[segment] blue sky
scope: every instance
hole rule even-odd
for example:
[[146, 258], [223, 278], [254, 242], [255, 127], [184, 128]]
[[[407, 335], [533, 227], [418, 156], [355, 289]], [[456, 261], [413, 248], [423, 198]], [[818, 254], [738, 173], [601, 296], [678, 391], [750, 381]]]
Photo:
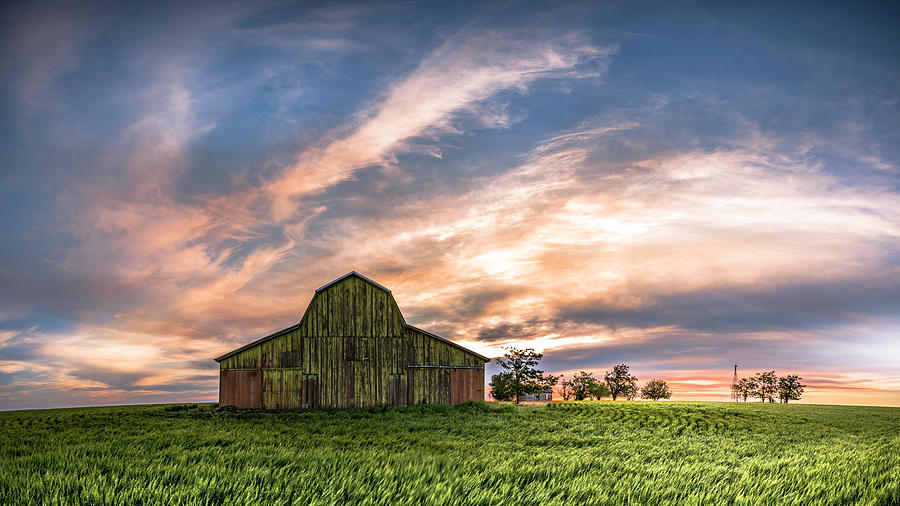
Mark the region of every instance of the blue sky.
[[727, 399], [730, 368], [801, 373], [809, 401], [900, 405], [900, 242], [900, 66], [897, 8], [889, 4], [634, 2], [611, 3], [425, 2], [381, 3], [27, 3], [3, 6], [0, 101], [0, 222], [0, 408], [216, 399], [216, 355], [298, 321], [315, 287], [354, 269], [391, 288], [408, 320], [493, 357], [507, 346], [532, 346], [544, 351], [546, 369], [567, 374], [582, 369], [599, 373], [625, 360], [640, 378], [667, 378], [680, 399]]

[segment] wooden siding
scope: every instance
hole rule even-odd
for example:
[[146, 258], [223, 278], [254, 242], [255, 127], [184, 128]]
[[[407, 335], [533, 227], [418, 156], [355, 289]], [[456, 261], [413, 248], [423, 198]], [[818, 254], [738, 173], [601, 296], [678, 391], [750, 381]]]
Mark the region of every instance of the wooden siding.
[[260, 381], [261, 373], [256, 370], [226, 370], [222, 369], [220, 373], [220, 405], [233, 405], [244, 408], [255, 409], [260, 407]]
[[391, 293], [355, 276], [350, 276], [333, 285], [316, 293], [301, 321], [301, 328], [304, 332], [303, 336], [330, 337], [354, 336], [359, 337], [392, 337], [402, 335], [405, 323], [398, 307]]
[[[451, 377], [456, 369], [451, 369], [447, 366], [483, 367], [484, 363], [482, 359], [464, 350], [433, 337], [415, 328], [408, 327], [404, 330], [407, 346], [408, 404], [425, 403], [454, 403], [451, 393], [452, 383]], [[479, 398], [477, 391], [469, 391], [465, 401], [473, 397], [483, 401], [483, 381], [484, 373], [483, 369], [477, 371], [481, 373], [482, 382], [477, 388], [482, 392]]]
[[409, 357], [409, 365], [432, 365], [455, 366], [477, 366], [481, 368], [485, 362], [477, 356], [461, 348], [433, 337], [422, 331], [408, 326], [403, 332], [407, 342]]
[[284, 369], [270, 368], [272, 369], [261, 369], [262, 375], [261, 404], [262, 409], [295, 409], [305, 407], [300, 403], [304, 398], [304, 375], [300, 369]]
[[[286, 409], [321, 407], [343, 408], [372, 406], [381, 404], [404, 405], [422, 402], [433, 403], [454, 403], [483, 398], [485, 360], [470, 352], [407, 325], [391, 293], [357, 276], [349, 276], [317, 292], [312, 299], [299, 325], [295, 328], [221, 359], [220, 402], [241, 408]], [[250, 392], [251, 385], [238, 373], [256, 372], [256, 398]]]
[[484, 400], [484, 371], [471, 369], [452, 369], [450, 377], [450, 404], [459, 404], [471, 400]]

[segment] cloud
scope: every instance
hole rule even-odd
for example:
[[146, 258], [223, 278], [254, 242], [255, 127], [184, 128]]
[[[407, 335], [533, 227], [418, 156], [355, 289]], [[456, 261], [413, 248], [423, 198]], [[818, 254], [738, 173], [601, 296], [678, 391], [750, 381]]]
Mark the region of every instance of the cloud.
[[[309, 296], [304, 293], [288, 298], [273, 293], [281, 284], [263, 287], [253, 282], [276, 274], [287, 259], [302, 261], [297, 247], [303, 240], [307, 251], [313, 246], [305, 235], [306, 223], [317, 215], [315, 208], [283, 225], [267, 219], [266, 206], [270, 199], [299, 197], [288, 180], [299, 177], [306, 183], [320, 177], [313, 193], [325, 190], [361, 166], [384, 161], [414, 136], [454, 130], [453, 116], [506, 89], [524, 90], [534, 80], [564, 76], [574, 77], [594, 75], [576, 68], [587, 59], [607, 58], [612, 50], [593, 48], [574, 36], [532, 43], [499, 33], [478, 34], [463, 33], [453, 37], [429, 56], [411, 74], [386, 90], [381, 103], [357, 114], [358, 125], [343, 128], [351, 133], [302, 154], [301, 159], [317, 159], [313, 173], [295, 167], [260, 188], [244, 183], [235, 184], [233, 193], [221, 196], [203, 195], [182, 199], [174, 182], [189, 166], [185, 148], [211, 127], [199, 118], [194, 90], [184, 84], [192, 79], [184, 62], [161, 68], [163, 79], [149, 83], [141, 95], [146, 113], [123, 132], [120, 144], [130, 150], [130, 158], [115, 176], [120, 185], [69, 189], [61, 205], [75, 209], [88, 204], [69, 228], [80, 241], [56, 267], [64, 273], [101, 272], [106, 284], [128, 291], [149, 282], [154, 289], [141, 295], [138, 310], [115, 310], [116, 319], [142, 328], [202, 335], [229, 321], [247, 323], [247, 319], [258, 319], [260, 327], [273, 318], [272, 310], [280, 306], [283, 319], [291, 318]], [[284, 284], [298, 281], [295, 273], [284, 278]], [[306, 272], [301, 279], [317, 279], [314, 272]], [[222, 24], [235, 16], [224, 16]], [[222, 307], [233, 307], [223, 314]]]
[[900, 302], [900, 292], [895, 273], [885, 273], [874, 279], [866, 277], [879, 274], [862, 272], [857, 275], [844, 279], [798, 282], [772, 280], [764, 286], [727, 286], [689, 291], [679, 291], [647, 293], [639, 305], [623, 304], [604, 298], [563, 305], [557, 308], [556, 314], [562, 319], [583, 322], [602, 321], [611, 326], [650, 327], [673, 325], [685, 329], [708, 331], [758, 330], [799, 328], [808, 329], [823, 328], [873, 318], [890, 316]]
[[[610, 166], [594, 155], [610, 140], [631, 134], [641, 123], [627, 122], [617, 125], [593, 125], [549, 138], [526, 155], [522, 164], [496, 176], [479, 180], [459, 194], [406, 198], [402, 207], [387, 204], [388, 213], [334, 220], [328, 234], [311, 240], [328, 244], [331, 261], [338, 265], [362, 265], [393, 289], [408, 319], [492, 356], [502, 353], [501, 346], [532, 346], [546, 351], [573, 349], [597, 350], [585, 366], [610, 361], [617, 346], [629, 343], [633, 352], [620, 358], [631, 360], [669, 350], [659, 367], [683, 367], [721, 361], [723, 353], [757, 347], [761, 356], [795, 360], [798, 335], [825, 327], [852, 325], [891, 314], [892, 274], [896, 268], [897, 197], [877, 186], [847, 186], [816, 164], [809, 164], [803, 157], [773, 152], [773, 142], [738, 143], [731, 148], [677, 152]], [[704, 339], [693, 344], [678, 336], [701, 331]], [[665, 349], [656, 343], [670, 341]]]
[[[141, 115], [122, 131], [109, 161], [122, 163], [110, 173], [115, 184], [97, 185], [91, 181], [68, 188], [57, 204], [75, 215], [67, 221], [67, 233], [77, 239], [54, 269], [71, 279], [92, 275], [110, 301], [93, 301], [78, 317], [104, 322], [112, 327], [87, 325], [66, 337], [28, 347], [33, 360], [66, 365], [54, 371], [37, 370], [26, 362], [16, 362], [27, 370], [21, 374], [51, 378], [64, 389], [132, 391], [158, 375], [146, 369], [149, 356], [170, 363], [171, 346], [190, 338], [193, 346], [211, 333], [232, 343], [247, 339], [247, 333], [270, 331], [273, 319], [289, 323], [299, 315], [310, 295], [292, 288], [321, 282], [320, 271], [292, 272], [276, 283], [263, 281], [291, 265], [296, 265], [316, 250], [309, 240], [298, 253], [299, 240], [306, 240], [305, 223], [317, 213], [283, 224], [277, 238], [260, 241], [274, 230], [260, 205], [262, 195], [289, 199], [325, 190], [366, 164], [387, 163], [395, 153], [411, 148], [411, 138], [457, 132], [456, 118], [461, 114], [493, 128], [503, 126], [497, 107], [483, 102], [506, 89], [521, 93], [536, 79], [595, 76], [596, 72], [577, 68], [588, 59], [607, 58], [613, 50], [596, 48], [573, 36], [544, 41], [531, 41], [496, 32], [477, 34], [463, 32], [449, 39], [421, 63], [418, 68], [385, 91], [381, 102], [356, 114], [355, 124], [341, 129], [350, 133], [301, 154], [301, 160], [315, 160], [315, 171], [304, 173], [302, 186], [287, 184], [299, 177], [299, 164], [258, 191], [252, 185], [238, 184], [230, 195], [182, 199], [174, 182], [188, 167], [187, 147], [212, 126], [199, 116], [196, 90], [189, 85], [198, 73], [190, 68], [191, 56], [165, 61], [152, 51], [143, 53], [142, 61], [158, 70], [159, 78], [148, 82], [139, 96]], [[73, 360], [75, 348], [90, 348], [100, 363]], [[467, 303], [476, 314], [482, 304], [497, 304], [481, 295]], [[218, 26], [236, 18], [228, 14], [212, 24]], [[189, 359], [212, 351], [192, 349]], [[161, 378], [153, 384], [162, 385], [172, 378]], [[234, 330], [222, 331], [231, 321]]]
[[[644, 127], [638, 121], [614, 124], [592, 123], [537, 143], [514, 167], [438, 194], [406, 196], [400, 208], [373, 195], [356, 197], [360, 205], [373, 205], [367, 214], [334, 215], [325, 210], [317, 218], [328, 226], [285, 228], [290, 239], [239, 254], [235, 247], [212, 252], [221, 239], [208, 214], [189, 206], [148, 204], [139, 199], [120, 208], [100, 207], [91, 220], [105, 235], [122, 229], [121, 244], [102, 234], [98, 244], [117, 245], [110, 258], [117, 278], [135, 283], [152, 281], [152, 301], [116, 315], [116, 332], [102, 338], [63, 339], [40, 348], [41, 355], [61, 361], [72, 354], [72, 346], [96, 348], [98, 357], [116, 358], [120, 366], [71, 363], [62, 378], [72, 388], [138, 392], [143, 396], [178, 383], [180, 377], [145, 369], [146, 356], [193, 364], [263, 334], [296, 321], [312, 292], [297, 287], [314, 287], [352, 267], [370, 273], [393, 290], [408, 319], [491, 356], [501, 353], [503, 345], [530, 346], [546, 351], [548, 368], [595, 368], [611, 362], [630, 361], [663, 375], [692, 367], [722, 367], [723, 350], [759, 357], [790, 356], [801, 331], [859, 321], [859, 314], [889, 313], [893, 284], [877, 277], [897, 234], [896, 197], [876, 187], [847, 187], [804, 159], [741, 147], [708, 151], [692, 150], [608, 167], [594, 155], [609, 142]], [[191, 350], [176, 356], [168, 356], [190, 336]], [[317, 268], [295, 269], [316, 262]]]
[[215, 365], [210, 361], [198, 363], [190, 358], [203, 354], [211, 342], [194, 339], [186, 342], [179, 335], [140, 334], [93, 326], [83, 326], [61, 335], [31, 329], [17, 332], [11, 344], [1, 348], [0, 373], [4, 373], [4, 384], [0, 386], [0, 404], [6, 408], [38, 407], [48, 405], [69, 405], [136, 401], [149, 402], [163, 395], [176, 395], [180, 399], [211, 399], [215, 397], [216, 380]]
[[302, 153], [297, 164], [286, 170], [281, 177], [266, 186], [273, 201], [273, 215], [278, 220], [289, 218], [296, 209], [296, 198], [317, 193], [351, 177], [355, 171], [364, 167], [389, 163], [394, 153], [409, 148], [407, 142], [414, 137], [457, 131], [452, 121], [459, 113], [473, 110], [484, 123], [495, 126], [503, 124], [492, 111], [477, 108], [482, 102], [504, 90], [524, 92], [529, 84], [539, 79], [568, 76], [583, 77], [594, 72], [579, 71], [579, 65], [593, 59], [607, 58], [616, 51], [614, 47], [600, 48], [588, 44], [575, 35], [547, 42], [516, 38], [509, 34], [494, 32], [472, 34], [464, 31], [450, 39], [434, 51], [409, 75], [392, 86], [380, 103], [358, 114], [359, 125], [348, 135]]

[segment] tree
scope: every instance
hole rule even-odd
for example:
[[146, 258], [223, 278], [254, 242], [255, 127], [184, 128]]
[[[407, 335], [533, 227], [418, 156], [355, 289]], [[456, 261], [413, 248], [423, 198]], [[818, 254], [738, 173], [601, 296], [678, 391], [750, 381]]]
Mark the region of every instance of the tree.
[[799, 400], [804, 390], [805, 385], [800, 384], [799, 380], [802, 379], [796, 374], [778, 378], [777, 392], [780, 402], [787, 403], [791, 400]]
[[629, 374], [629, 366], [625, 364], [614, 365], [613, 371], [607, 371], [605, 376], [604, 381], [609, 390], [614, 402], [620, 395], [631, 399], [636, 393], [636, 385], [638, 378]]
[[489, 385], [491, 389], [490, 394], [496, 401], [512, 401], [515, 397], [515, 392], [512, 383], [512, 373], [506, 372], [502, 372], [492, 376]]
[[543, 371], [536, 368], [543, 355], [535, 352], [532, 348], [524, 349], [509, 348], [502, 359], [497, 359], [498, 363], [505, 369], [510, 376], [509, 381], [516, 403], [520, 402], [521, 396], [536, 392], [554, 386], [558, 381], [558, 376], [544, 375]]
[[571, 380], [566, 380], [562, 382], [562, 391], [561, 393], [565, 401], [576, 400], [583, 400], [584, 396], [580, 383], [579, 376], [575, 374]]
[[569, 401], [574, 398], [574, 394], [571, 381], [569, 380], [561, 380], [560, 385], [561, 387], [559, 392], [562, 397], [564, 401]]
[[564, 400], [568, 400], [573, 399], [579, 401], [590, 399], [602, 400], [600, 398], [611, 395], [605, 384], [594, 378], [590, 372], [580, 371], [572, 379], [563, 382], [563, 389], [562, 393]]
[[592, 396], [592, 391], [595, 387], [596, 383], [596, 379], [592, 377], [590, 373], [583, 371], [579, 371], [579, 374], [574, 375], [570, 383], [572, 390], [572, 397], [577, 401], [581, 401]]
[[628, 386], [624, 391], [622, 395], [628, 400], [632, 401], [639, 396], [640, 390], [636, 382], [633, 384]]
[[610, 391], [606, 385], [603, 382], [595, 380], [590, 391], [590, 397], [596, 400], [602, 400], [602, 397], [606, 397], [611, 395]]
[[755, 385], [753, 395], [760, 398], [760, 402], [774, 402], [774, 398], [777, 391], [777, 378], [774, 371], [767, 372], [758, 372], [753, 378]]
[[745, 402], [747, 401], [748, 397], [754, 393], [756, 389], [756, 385], [753, 379], [741, 378], [735, 387], [739, 397]]
[[664, 380], [652, 379], [645, 384], [641, 390], [641, 397], [644, 399], [651, 399], [655, 401], [661, 399], [669, 399], [671, 396], [671, 391], [668, 385]]

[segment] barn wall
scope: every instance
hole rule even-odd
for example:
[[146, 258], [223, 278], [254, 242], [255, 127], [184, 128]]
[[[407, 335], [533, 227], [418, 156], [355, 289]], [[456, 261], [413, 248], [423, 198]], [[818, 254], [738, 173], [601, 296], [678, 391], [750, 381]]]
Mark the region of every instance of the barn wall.
[[298, 329], [281, 335], [240, 352], [223, 360], [220, 364], [221, 369], [251, 369], [268, 368], [299, 367], [302, 359], [300, 355], [302, 335]]
[[407, 327], [404, 332], [409, 350], [409, 365], [415, 365], [474, 366], [481, 367], [485, 364], [482, 359], [458, 347], [430, 336], [426, 333], [411, 327]]
[[[316, 293], [298, 327], [224, 359], [220, 363], [222, 373], [220, 387], [221, 402], [232, 399], [238, 407], [261, 407], [265, 409], [289, 409], [320, 406], [341, 408], [370, 406], [382, 404], [403, 405], [420, 402], [437, 403], [456, 403], [471, 399], [483, 399], [484, 361], [473, 354], [407, 326], [392, 295], [388, 292], [358, 277], [350, 276]], [[248, 393], [236, 393], [235, 389], [245, 388], [234, 382], [229, 374], [259, 371], [257, 401]], [[237, 403], [256, 403], [251, 406]]]
[[393, 337], [402, 335], [405, 323], [392, 294], [355, 276], [351, 276], [340, 281], [317, 293], [313, 298], [301, 322], [301, 327], [305, 336], [330, 337], [356, 336], [361, 337]]
[[[484, 382], [483, 360], [476, 356], [455, 346], [435, 338], [415, 328], [407, 327], [404, 331], [406, 337], [407, 353], [409, 403], [457, 403], [472, 399], [483, 400]], [[456, 381], [457, 371], [473, 371], [468, 374], [480, 373], [481, 381], [464, 392], [459, 391], [465, 385]], [[447, 366], [479, 367], [483, 369], [451, 369]], [[440, 369], [433, 366], [445, 366]]]

